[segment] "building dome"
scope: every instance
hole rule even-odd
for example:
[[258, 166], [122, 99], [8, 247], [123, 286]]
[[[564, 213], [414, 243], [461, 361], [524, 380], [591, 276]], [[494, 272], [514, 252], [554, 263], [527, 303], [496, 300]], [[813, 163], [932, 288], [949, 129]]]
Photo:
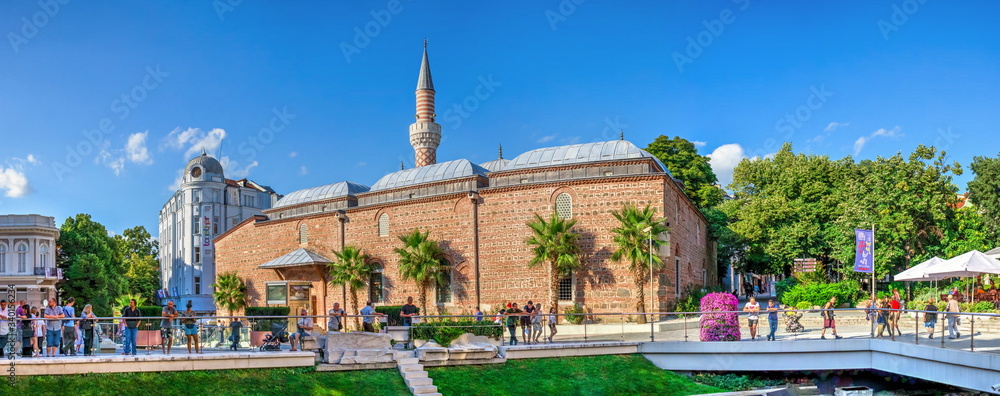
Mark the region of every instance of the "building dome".
[[190, 160], [186, 167], [186, 173], [197, 178], [198, 176], [193, 175], [192, 173], [196, 167], [200, 168], [203, 173], [212, 173], [220, 175], [224, 175], [224, 169], [220, 162], [213, 157], [207, 155], [207, 154], [203, 149], [202, 154]]

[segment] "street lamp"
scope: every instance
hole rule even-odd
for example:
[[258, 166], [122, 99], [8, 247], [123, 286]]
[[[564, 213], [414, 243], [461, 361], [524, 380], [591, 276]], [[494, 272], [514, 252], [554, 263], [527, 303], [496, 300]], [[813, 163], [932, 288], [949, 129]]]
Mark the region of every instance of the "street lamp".
[[[653, 273], [653, 261], [652, 257], [653, 253], [652, 236], [652, 226], [648, 226], [642, 230], [648, 234], [649, 264], [650, 302], [649, 310], [652, 310], [654, 305]], [[650, 314], [650, 320], [651, 334], [650, 332], [651, 342], [655, 341], [654, 340], [654, 323], [653, 316], [654, 315]]]

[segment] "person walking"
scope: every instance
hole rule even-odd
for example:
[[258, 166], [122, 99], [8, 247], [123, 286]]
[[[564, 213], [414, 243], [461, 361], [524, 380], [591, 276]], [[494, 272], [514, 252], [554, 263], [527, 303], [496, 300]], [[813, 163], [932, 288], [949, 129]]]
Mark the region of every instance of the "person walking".
[[755, 341], [757, 333], [757, 328], [759, 317], [760, 305], [756, 301], [755, 297], [750, 297], [748, 302], [745, 306], [743, 310], [749, 313], [747, 318], [751, 341]]
[[29, 305], [25, 303], [17, 310], [22, 314], [18, 317], [21, 319], [18, 328], [21, 338], [22, 351], [21, 356], [26, 358], [35, 356], [35, 343], [33, 339], [34, 334], [33, 323]]
[[44, 316], [46, 319], [46, 357], [56, 357], [58, 350], [62, 333], [62, 319], [64, 315], [62, 308], [57, 306], [55, 298], [50, 298], [48, 306], [44, 310]]
[[37, 307], [31, 307], [30, 312], [32, 319], [33, 317], [32, 324], [33, 329], [32, 344], [34, 352], [33, 356], [37, 357], [41, 355], [43, 346], [42, 344], [45, 340], [46, 328], [46, 321], [41, 319], [41, 313]]
[[931, 312], [926, 312], [923, 314], [924, 326], [928, 333], [928, 338], [932, 339], [934, 335], [937, 318], [937, 313], [938, 309], [934, 302], [934, 298], [929, 298], [927, 304], [924, 308], [924, 311], [933, 311]]
[[949, 339], [956, 339], [960, 337], [960, 333], [958, 328], [960, 308], [959, 304], [954, 294], [948, 294], [948, 301], [946, 309], [947, 313], [946, 316], [948, 324], [949, 335]]
[[555, 307], [550, 307], [549, 311], [548, 320], [549, 333], [548, 340], [552, 344], [554, 335], [556, 335], [557, 331], [557, 320], [556, 311]]
[[876, 300], [876, 310], [875, 310], [877, 330], [876, 331], [876, 338], [884, 338], [883, 334], [887, 326], [888, 321], [887, 319], [888, 313], [885, 308], [888, 307], [888, 302], [884, 299]]
[[400, 316], [402, 317], [403, 326], [412, 326], [412, 316], [416, 315], [419, 311], [417, 307], [413, 303], [413, 297], [407, 297], [407, 303], [401, 307], [401, 312]]
[[[136, 355], [136, 347], [138, 331], [138, 327], [141, 323], [141, 319], [126, 319], [125, 321], [123, 355]], [[126, 318], [138, 318], [142, 316], [141, 312], [136, 306], [136, 299], [130, 299], [129, 306], [124, 309], [121, 315]]]
[[828, 328], [832, 330], [832, 333], [835, 339], [841, 339], [842, 337], [837, 334], [835, 319], [835, 313], [833, 310], [836, 305], [836, 297], [832, 296], [828, 302], [823, 306], [823, 310], [821, 314], [823, 318], [823, 328], [821, 332], [821, 339], [825, 339], [825, 333]]
[[74, 305], [75, 303], [75, 297], [69, 297], [63, 309], [64, 315], [62, 336], [63, 348], [62, 353], [63, 355], [76, 356], [77, 354], [74, 348], [76, 337], [78, 321], [70, 319], [76, 318]]
[[897, 334], [902, 337], [902, 333], [898, 323], [901, 316], [902, 301], [898, 289], [894, 289], [892, 295], [892, 297], [889, 302], [889, 305], [892, 310], [889, 317], [889, 325], [890, 335]]
[[510, 335], [509, 345], [517, 345], [518, 343], [516, 329], [522, 311], [518, 309], [516, 303], [512, 303], [506, 313], [506, 324], [509, 331]]
[[0, 300], [0, 354], [5, 354], [4, 350], [5, 350], [8, 340], [10, 336], [9, 331], [9, 321], [15, 318], [9, 318], [8, 305], [6, 300]]
[[194, 346], [194, 351], [198, 354], [202, 353], [199, 340], [199, 330], [197, 326], [197, 315], [195, 311], [193, 311], [193, 303], [190, 299], [187, 303], [185, 311], [181, 312], [180, 316], [182, 317], [181, 321], [184, 331], [188, 353], [192, 354], [192, 343]]
[[340, 308], [339, 302], [334, 302], [332, 308], [328, 312], [329, 317], [327, 325], [327, 331], [341, 331], [343, 324], [346, 319], [346, 312]]
[[161, 316], [162, 316], [160, 328], [161, 336], [161, 351], [166, 355], [170, 354], [172, 346], [172, 328], [173, 320], [177, 318], [179, 315], [174, 302], [175, 301], [169, 300], [166, 305], [161, 311]]
[[96, 315], [94, 315], [92, 305], [90, 304], [86, 304], [81, 313], [79, 327], [82, 333], [83, 343], [83, 352], [84, 356], [90, 356], [94, 355], [94, 348], [93, 344], [94, 338], [94, 329], [96, 322]]
[[485, 314], [480, 310], [480, 307], [476, 307], [474, 314], [474, 320], [477, 322], [482, 322]]
[[[239, 317], [232, 317], [230, 323], [230, 329], [231, 333], [230, 337], [232, 341], [232, 343], [229, 348], [234, 351], [238, 351], [240, 346], [241, 338], [241, 331], [243, 324]], [[305, 309], [303, 309], [303, 314], [305, 314]], [[310, 329], [311, 327], [311, 317], [310, 320]]]
[[775, 341], [775, 334], [778, 327], [778, 307], [772, 298], [768, 300], [768, 305], [766, 309], [768, 313], [768, 322], [770, 331], [766, 339], [770, 341]]
[[541, 312], [541, 304], [535, 304], [534, 309], [530, 317], [532, 326], [531, 330], [532, 338], [531, 342], [534, 344], [537, 344], [542, 332], [542, 328], [541, 321], [543, 315]]
[[529, 344], [531, 344], [531, 330], [530, 326], [531, 320], [530, 316], [533, 311], [534, 313], [534, 307], [532, 301], [529, 300], [523, 308], [524, 315], [520, 316], [520, 323], [523, 339]]

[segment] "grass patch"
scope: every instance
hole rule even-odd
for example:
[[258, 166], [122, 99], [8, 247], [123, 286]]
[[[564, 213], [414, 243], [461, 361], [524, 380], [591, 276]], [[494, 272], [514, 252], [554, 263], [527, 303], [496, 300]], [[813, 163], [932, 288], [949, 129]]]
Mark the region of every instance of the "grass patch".
[[696, 383], [687, 377], [658, 368], [640, 354], [510, 360], [502, 365], [464, 366], [428, 368], [428, 373], [441, 393], [447, 395], [686, 395], [725, 392], [721, 389]]
[[86, 395], [239, 395], [363, 395], [367, 396], [386, 395], [408, 395], [409, 392], [397, 370], [378, 370], [339, 372], [316, 372], [314, 367], [292, 368], [131, 373], [19, 377], [14, 389], [3, 383], [0, 394], [49, 395], [63, 394]]

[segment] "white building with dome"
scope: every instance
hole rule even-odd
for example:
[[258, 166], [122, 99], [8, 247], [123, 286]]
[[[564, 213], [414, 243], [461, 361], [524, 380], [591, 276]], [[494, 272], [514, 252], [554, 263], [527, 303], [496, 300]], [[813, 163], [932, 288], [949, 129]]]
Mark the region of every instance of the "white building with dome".
[[215, 281], [215, 254], [212, 240], [242, 221], [271, 207], [282, 197], [269, 187], [247, 179], [233, 180], [225, 178], [223, 167], [220, 162], [203, 151], [201, 155], [190, 160], [185, 168], [181, 186], [163, 206], [159, 215], [159, 243], [161, 282], [169, 300], [173, 300], [181, 307], [192, 299], [194, 310], [201, 312], [215, 312], [212, 285]]

